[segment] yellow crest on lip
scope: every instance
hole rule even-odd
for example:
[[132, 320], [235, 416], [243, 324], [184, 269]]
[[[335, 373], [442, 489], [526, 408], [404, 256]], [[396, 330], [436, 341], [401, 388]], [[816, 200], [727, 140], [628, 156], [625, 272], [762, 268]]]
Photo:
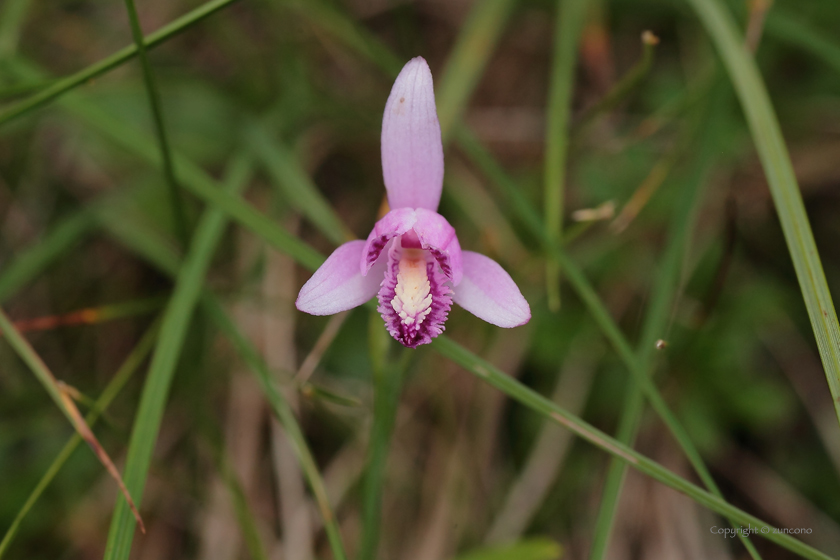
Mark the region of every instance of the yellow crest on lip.
[[397, 282], [395, 288], [395, 296], [390, 303], [404, 324], [410, 325], [415, 323], [419, 326], [431, 311], [432, 297], [430, 293], [430, 283], [427, 272], [427, 263], [424, 252], [419, 249], [404, 249], [398, 267]]

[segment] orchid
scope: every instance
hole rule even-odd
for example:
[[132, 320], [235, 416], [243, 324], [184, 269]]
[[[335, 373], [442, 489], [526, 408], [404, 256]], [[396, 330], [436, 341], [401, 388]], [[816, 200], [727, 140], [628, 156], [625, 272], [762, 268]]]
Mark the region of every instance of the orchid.
[[531, 317], [529, 305], [508, 273], [495, 261], [479, 253], [462, 251], [454, 228], [437, 211], [442, 191], [444, 164], [440, 127], [436, 110], [431, 71], [423, 57], [416, 57], [406, 64], [395, 81], [385, 107], [381, 139], [382, 167], [390, 211], [376, 223], [366, 241], [354, 240], [339, 246], [303, 286], [296, 301], [298, 310], [315, 315], [329, 315], [359, 306], [378, 294], [378, 309], [392, 337], [410, 349], [428, 343], [442, 332], [453, 301], [476, 316], [492, 324], [506, 328], [524, 325]]

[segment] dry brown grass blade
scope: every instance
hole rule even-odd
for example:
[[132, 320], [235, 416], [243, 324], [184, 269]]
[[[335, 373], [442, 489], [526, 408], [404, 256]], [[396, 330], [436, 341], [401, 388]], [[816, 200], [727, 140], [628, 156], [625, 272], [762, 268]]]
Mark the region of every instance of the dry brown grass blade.
[[63, 405], [77, 432], [90, 447], [111, 476], [116, 482], [127, 502], [135, 518], [142, 533], [146, 533], [145, 526], [137, 508], [126, 487], [119, 472], [111, 459], [102, 447], [74, 403], [73, 396], [79, 392], [61, 381], [55, 381]]

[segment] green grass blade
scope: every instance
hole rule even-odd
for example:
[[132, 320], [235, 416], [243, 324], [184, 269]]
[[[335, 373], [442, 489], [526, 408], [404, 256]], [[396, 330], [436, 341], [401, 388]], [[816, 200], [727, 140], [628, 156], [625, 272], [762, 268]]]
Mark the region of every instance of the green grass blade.
[[698, 503], [744, 527], [751, 526], [757, 529], [758, 534], [805, 558], [814, 559], [829, 559], [830, 557], [782, 532], [774, 532], [774, 528], [761, 520], [728, 503], [720, 497], [706, 491], [684, 479], [582, 420], [493, 366], [442, 334], [432, 344], [433, 349], [457, 363], [481, 379], [530, 409], [566, 427], [582, 438], [625, 462], [638, 471], [686, 495]]
[[452, 50], [440, 80], [437, 95], [437, 109], [444, 145], [448, 140], [451, 132], [464, 109], [482, 74], [513, 8], [514, 0], [484, 0], [475, 4], [464, 25]]
[[[34, 95], [11, 106], [0, 112], [0, 125], [13, 119], [26, 114], [37, 108], [46, 104], [65, 93], [119, 66], [137, 55], [137, 47], [133, 45], [124, 48], [100, 61], [89, 66], [84, 69], [58, 81]], [[162, 43], [216, 12], [235, 2], [237, 0], [211, 0], [158, 30], [146, 36], [145, 41], [147, 48], [152, 48]]]
[[54, 261], [74, 247], [89, 233], [95, 229], [96, 220], [93, 214], [87, 211], [81, 211], [59, 221], [40, 241], [27, 248], [10, 262], [0, 275], [0, 304], [5, 301], [49, 266]]
[[[537, 237], [546, 248], [549, 257], [555, 260], [563, 270], [567, 270], [567, 277], [573, 288], [586, 306], [605, 336], [610, 342], [656, 411], [680, 445], [694, 468], [703, 481], [714, 494], [721, 495], [715, 483], [690, 439], [667, 405], [659, 392], [637, 360], [629, 344], [582, 272], [561, 248], [552, 245], [546, 237], [545, 230], [537, 228], [537, 222], [533, 217], [533, 210], [520, 192], [514, 188], [515, 185], [498, 166], [491, 165], [489, 175], [498, 186], [514, 201], [520, 201], [512, 207], [520, 212], [524, 223], [529, 226], [531, 233]], [[482, 154], [480, 144], [473, 142], [473, 152], [480, 156], [478, 163], [487, 166], [488, 161], [492, 161], [492, 156]]]
[[[132, 496], [136, 496], [138, 507], [141, 503], [147, 475], [170, 387], [193, 311], [201, 292], [205, 276], [216, 247], [226, 224], [225, 216], [219, 209], [209, 209], [205, 213], [197, 229], [189, 251], [179, 272], [173, 293], [162, 320], [161, 330], [143, 390], [128, 450], [125, 471], [125, 482]], [[106, 560], [128, 560], [136, 524], [125, 500], [120, 496], [115, 507], [105, 553]], [[232, 191], [240, 190], [246, 184], [250, 171], [250, 163], [243, 157], [234, 158], [227, 180], [227, 188]]]
[[580, 117], [573, 128], [572, 133], [575, 137], [588, 127], [595, 119], [613, 109], [635, 90], [650, 71], [653, 62], [655, 46], [659, 43], [659, 39], [649, 31], [644, 31], [641, 38], [643, 48], [642, 57], [610, 90], [607, 94], [596, 103], [588, 108]]
[[175, 226], [180, 238], [182, 245], [186, 247], [189, 241], [189, 231], [184, 202], [175, 175], [169, 141], [160, 100], [160, 95], [153, 70], [149, 61], [141, 25], [138, 18], [134, 0], [125, 0], [126, 8], [138, 57], [142, 68], [144, 83], [147, 93], [153, 118], [155, 132], [160, 149], [164, 176], [170, 191], [171, 209]]
[[411, 355], [411, 351], [401, 350], [401, 360], [389, 359], [387, 355], [390, 346], [388, 333], [383, 329], [377, 312], [372, 311], [369, 323], [369, 335], [373, 367], [374, 408], [363, 486], [362, 507], [362, 533], [357, 560], [375, 560], [382, 531], [381, 506], [387, 459], [400, 398], [405, 366]]
[[840, 46], [831, 37], [827, 37], [812, 27], [796, 19], [797, 18], [775, 7], [768, 12], [764, 27], [767, 35], [799, 48], [818, 58], [838, 72], [840, 72]]
[[[310, 486], [319, 502], [325, 525], [336, 558], [344, 558], [340, 535], [335, 519], [327, 500], [325, 487], [300, 429], [290, 409], [288, 415], [284, 414], [280, 418], [279, 411], [288, 406], [273, 385], [266, 385], [264, 381], [271, 379], [268, 367], [254, 348], [243, 336], [218, 303], [209, 293], [205, 292], [202, 302], [204, 310], [215, 320], [219, 327], [233, 342], [243, 359], [260, 379], [262, 388], [273, 408], [289, 434], [295, 439], [295, 451], [300, 453], [299, 459]], [[158, 233], [129, 223], [128, 228], [118, 214], [104, 224], [120, 242], [166, 274], [173, 276], [178, 275], [179, 265], [179, 256], [171, 246], [162, 241]], [[318, 265], [299, 260], [302, 265], [314, 270]], [[311, 247], [310, 250], [320, 262], [324, 259]]]
[[545, 538], [527, 538], [514, 543], [475, 550], [458, 556], [455, 560], [559, 560], [563, 554], [563, 550], [561, 546], [552, 540]]
[[[569, 142], [569, 124], [579, 38], [585, 22], [587, 0], [561, 0], [556, 14], [553, 61], [548, 99], [544, 163], [544, 210], [546, 234], [553, 244], [559, 245], [562, 239], [565, 187], [566, 164]], [[546, 265], [546, 284], [549, 309], [556, 312], [560, 307], [560, 271], [556, 262], [549, 260]]]
[[355, 238], [332, 208], [291, 151], [272, 139], [264, 128], [254, 122], [246, 128], [245, 137], [248, 145], [265, 167], [274, 183], [292, 206], [299, 210], [333, 242], [339, 244]]
[[222, 456], [218, 460], [223, 464], [219, 465], [222, 478], [230, 493], [235, 514], [242, 533], [244, 542], [252, 560], [268, 560], [268, 556], [265, 551], [256, 521], [242, 486], [226, 456]]
[[[311, 268], [317, 268], [323, 261], [323, 257], [298, 239], [281, 228], [270, 218], [262, 214], [240, 197], [225, 190], [199, 166], [175, 152], [175, 163], [182, 185], [195, 195], [214, 207], [221, 210], [232, 218], [264, 239], [269, 243]], [[91, 104], [78, 99], [66, 99], [64, 105], [70, 113], [109, 138], [117, 144], [154, 166], [160, 166], [159, 155], [152, 140]]]
[[812, 326], [839, 422], [840, 420], [840, 326], [793, 169], [776, 116], [756, 64], [744, 44], [730, 15], [717, 0], [688, 0], [698, 15], [717, 48], [740, 100], [765, 173], [797, 276]]
[[[90, 427], [94, 425], [101, 415], [110, 405], [125, 385], [139, 368], [153, 347], [157, 335], [158, 321], [147, 331], [117, 371], [102, 393], [85, 419]], [[70, 439], [54, 460], [19, 511], [0, 543], [0, 559], [5, 554], [12, 542], [22, 522], [40, 497], [76, 449], [83, 441], [80, 435], [76, 433]]]
[[0, 59], [7, 58], [14, 54], [18, 44], [21, 30], [31, 0], [7, 0], [0, 13]]
[[[697, 146], [697, 155], [685, 179], [679, 182], [682, 186], [669, 228], [668, 242], [651, 290], [651, 301], [647, 309], [637, 352], [638, 367], [650, 377], [654, 370], [655, 341], [666, 336], [667, 324], [680, 280], [680, 273], [702, 198], [702, 188], [712, 167], [718, 145], [721, 110], [708, 115], [710, 108], [727, 106], [719, 88], [704, 96], [711, 99], [706, 110], [699, 112], [690, 126], [691, 130], [688, 136], [698, 136], [692, 145]], [[627, 464], [614, 458], [610, 463], [602, 495], [590, 556], [590, 560], [599, 560], [605, 556], [622, 486], [626, 473]], [[643, 409], [644, 395], [638, 384], [634, 382], [626, 392], [616, 438], [626, 445], [632, 447], [639, 429]], [[760, 558], [754, 546], [745, 535], [739, 534], [740, 539], [753, 558]], [[698, 135], [694, 132], [698, 127], [702, 132]]]
[[375, 36], [332, 5], [320, 0], [290, 0], [281, 4], [316, 27], [322, 30], [365, 58], [377, 65], [385, 73], [393, 77], [397, 75], [405, 63], [391, 51], [389, 47], [383, 43]]
[[304, 435], [288, 403], [275, 386], [269, 368], [258, 352], [237, 327], [214, 298], [204, 298], [204, 307], [220, 329], [228, 338], [241, 358], [251, 369], [257, 377], [260, 386], [274, 413], [285, 429], [320, 511], [335, 560], [346, 560], [346, 555], [340, 532], [326, 492], [326, 488], [314, 458], [309, 449]]

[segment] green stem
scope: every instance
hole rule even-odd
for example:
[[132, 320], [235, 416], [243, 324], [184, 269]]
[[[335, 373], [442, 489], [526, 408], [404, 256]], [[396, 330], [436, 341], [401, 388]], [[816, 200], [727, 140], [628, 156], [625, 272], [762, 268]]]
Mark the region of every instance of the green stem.
[[[204, 278], [227, 221], [224, 213], [212, 207], [203, 216], [184, 262], [178, 273], [173, 294], [164, 313], [160, 332], [142, 394], [133, 428], [126, 461], [124, 480], [139, 508], [141, 502], [153, 451], [162, 420], [166, 401], [194, 309], [202, 289]], [[135, 521], [124, 498], [118, 498], [113, 515], [104, 557], [107, 560], [128, 560], [134, 535]], [[230, 167], [226, 183], [229, 190], [236, 192], [245, 186], [250, 172], [250, 163], [246, 158], [236, 157]]]
[[696, 12], [716, 46], [738, 95], [766, 176], [813, 329], [837, 416], [840, 422], [840, 326], [790, 158], [767, 91], [752, 55], [746, 48], [730, 15], [717, 0], [687, 0]]
[[[30, 97], [13, 105], [0, 113], [0, 125], [26, 114], [35, 109], [46, 104], [65, 93], [119, 66], [138, 54], [138, 50], [136, 44], [124, 48], [96, 63], [72, 75], [56, 81], [50, 86]], [[212, 0], [145, 37], [145, 46], [150, 49], [155, 47], [214, 13], [231, 4], [237, 0]]]
[[[569, 123], [579, 36], [585, 20], [587, 0], [560, 0], [555, 21], [554, 55], [547, 111], [548, 125], [546, 129], [544, 165], [544, 192], [546, 237], [554, 244], [559, 245], [562, 239], [565, 187], [566, 162], [569, 142]], [[555, 260], [546, 263], [546, 283], [549, 309], [556, 312], [560, 307], [560, 269]]]
[[470, 352], [441, 334], [431, 346], [442, 355], [452, 360], [492, 386], [498, 389], [518, 402], [564, 426], [580, 437], [620, 459], [638, 471], [686, 495], [698, 503], [722, 515], [746, 530], [750, 528], [760, 535], [805, 558], [811, 559], [830, 560], [829, 556], [782, 532], [778, 532], [774, 527], [728, 503], [720, 497], [706, 491], [682, 478], [572, 414]]
[[[373, 358], [374, 392], [374, 412], [365, 471], [362, 507], [363, 531], [357, 560], [375, 560], [381, 532], [381, 506], [388, 453], [399, 401], [406, 361], [412, 354], [404, 349], [400, 360], [389, 359], [384, 355], [381, 359]], [[383, 344], [375, 338], [390, 338], [378, 320], [378, 314], [374, 311], [371, 316], [371, 339], [372, 354], [376, 353], [376, 348], [382, 348], [386, 354], [391, 345], [387, 339]]]
[[[155, 322], [147, 331], [117, 371], [102, 393], [85, 419], [88, 425], [92, 428], [99, 418], [101, 414], [105, 412], [115, 398], [137, 370], [151, 350], [156, 339], [159, 322]], [[54, 460], [19, 511], [0, 543], [0, 559], [7, 551], [21, 524], [34, 505], [76, 449], [83, 441], [79, 434], [75, 433], [65, 445]]]
[[145, 87], [147, 92], [154, 123], [154, 127], [162, 158], [164, 175], [170, 190], [171, 208], [175, 228], [183, 247], [187, 247], [189, 240], [189, 231], [186, 211], [182, 195], [175, 176], [168, 136], [164, 122], [163, 113], [160, 100], [160, 95], [152, 68], [148, 58], [146, 45], [134, 2], [134, 0], [125, 0], [126, 8], [138, 57], [142, 68]]

